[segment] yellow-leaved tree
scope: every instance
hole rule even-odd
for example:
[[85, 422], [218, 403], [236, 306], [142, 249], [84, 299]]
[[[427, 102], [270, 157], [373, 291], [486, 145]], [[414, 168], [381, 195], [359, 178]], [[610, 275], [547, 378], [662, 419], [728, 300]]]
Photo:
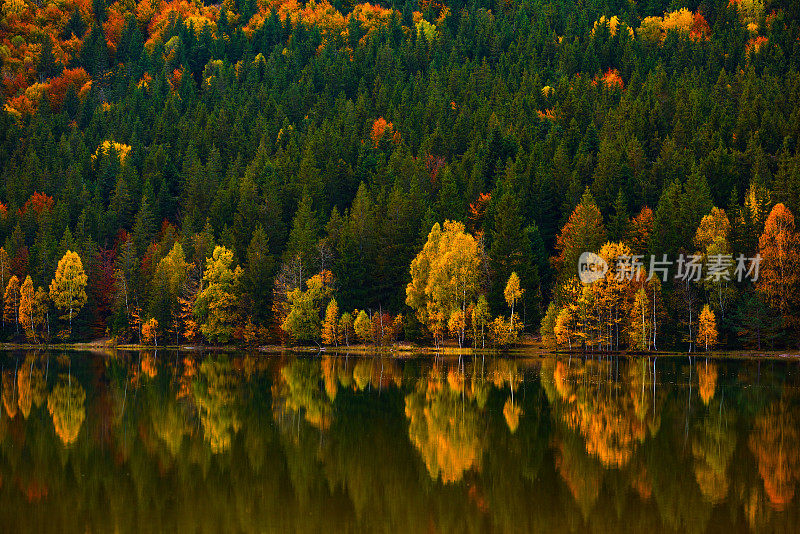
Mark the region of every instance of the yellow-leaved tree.
[[[10, 263], [8, 255], [4, 248], [0, 246], [0, 290], [4, 290], [6, 286], [10, 273]], [[4, 312], [2, 315], [2, 326], [5, 330], [5, 324], [6, 320]]]
[[372, 330], [372, 323], [369, 317], [365, 311], [362, 310], [356, 314], [356, 318], [354, 322], [354, 331], [362, 343], [368, 343], [373, 341]]
[[516, 272], [512, 272], [507, 283], [504, 294], [505, 299], [511, 310], [511, 329], [514, 330], [514, 315], [515, 305], [518, 300], [522, 298], [525, 290], [520, 285], [520, 279]]
[[238, 305], [239, 283], [243, 270], [238, 266], [231, 268], [233, 261], [233, 252], [222, 246], [217, 246], [214, 250], [211, 258], [207, 258], [206, 269], [203, 276], [203, 283], [206, 287], [198, 296], [194, 304], [193, 311], [199, 323], [202, 334], [210, 341], [227, 342], [231, 339], [238, 316]]
[[80, 311], [86, 303], [87, 299], [86, 289], [87, 279], [80, 257], [77, 253], [68, 250], [59, 262], [56, 271], [55, 276], [50, 285], [49, 292], [52, 302], [62, 313], [62, 319], [68, 320], [71, 333], [72, 320]]
[[300, 286], [286, 294], [289, 304], [289, 312], [280, 327], [294, 339], [300, 341], [312, 341], [316, 343], [322, 333], [322, 321], [320, 317], [321, 310], [325, 300], [329, 297], [332, 291], [333, 277], [331, 271], [325, 270], [307, 279], [305, 292]]
[[466, 315], [467, 304], [477, 295], [479, 288], [481, 260], [480, 244], [473, 236], [465, 232], [463, 223], [445, 220], [443, 229], [437, 222], [433, 227], [422, 250], [411, 263], [411, 272], [412, 280], [406, 288], [406, 303], [414, 309], [420, 322], [426, 325], [433, 335], [437, 347], [441, 344], [447, 320], [457, 308]]
[[71, 376], [62, 374], [48, 397], [48, 410], [53, 420], [55, 431], [64, 445], [69, 446], [76, 441], [86, 415], [85, 406], [86, 392], [79, 382], [72, 383]]

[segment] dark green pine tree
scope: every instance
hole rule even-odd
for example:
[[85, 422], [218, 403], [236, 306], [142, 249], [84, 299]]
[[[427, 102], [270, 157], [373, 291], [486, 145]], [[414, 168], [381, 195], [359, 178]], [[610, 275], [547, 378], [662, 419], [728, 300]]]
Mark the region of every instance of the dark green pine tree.
[[70, 39], [73, 36], [80, 38], [82, 38], [87, 28], [86, 24], [81, 15], [80, 8], [76, 6], [68, 22], [63, 29], [60, 35], [61, 39], [66, 40]]
[[341, 301], [340, 305], [341, 309], [362, 308], [387, 304], [380, 299], [386, 294], [386, 287], [379, 287], [376, 273], [378, 269], [376, 242], [377, 217], [375, 205], [365, 184], [361, 183], [342, 229], [337, 252], [338, 258], [336, 264], [337, 283], [340, 287]]
[[93, 11], [95, 19], [98, 24], [104, 23], [107, 19], [107, 8], [105, 0], [93, 0], [92, 4], [93, 6]]
[[441, 186], [438, 197], [437, 206], [437, 210], [444, 219], [448, 219], [460, 221], [464, 221], [464, 215], [465, 203], [461, 191], [463, 191], [458, 182], [456, 175], [447, 166], [441, 174]]
[[319, 231], [318, 222], [316, 213], [312, 208], [311, 196], [305, 191], [299, 203], [293, 219], [292, 226], [284, 255], [284, 262], [289, 262], [297, 258], [301, 261], [303, 272], [303, 277], [306, 278], [312, 274], [316, 257], [316, 248]]
[[630, 230], [630, 221], [627, 209], [627, 202], [624, 194], [621, 188], [618, 192], [614, 206], [614, 212], [609, 219], [608, 229], [609, 239], [615, 242], [625, 242], [629, 238]]
[[523, 298], [523, 318], [528, 326], [538, 322], [541, 290], [538, 269], [538, 258], [534, 257], [534, 252], [530, 237], [522, 220], [520, 203], [516, 193], [517, 189], [516, 181], [511, 173], [507, 173], [495, 208], [489, 255], [491, 271], [490, 303], [495, 313], [505, 313], [507, 307], [504, 296], [504, 289], [512, 272], [516, 272], [520, 279], [522, 287], [525, 291]]
[[53, 54], [53, 45], [51, 35], [47, 35], [43, 38], [41, 53], [37, 69], [37, 73], [41, 79], [47, 79], [59, 76], [62, 70], [61, 65], [57, 63], [54, 55]]
[[153, 193], [152, 186], [148, 180], [146, 180], [139, 209], [136, 215], [132, 230], [132, 236], [137, 254], [141, 257], [144, 253], [151, 242], [156, 233], [156, 225], [157, 223], [153, 209]]
[[138, 22], [134, 16], [129, 15], [125, 26], [122, 32], [119, 45], [117, 49], [117, 61], [125, 63], [130, 62], [138, 62], [142, 56], [144, 42], [142, 34], [139, 28]]
[[754, 289], [750, 288], [743, 293], [732, 316], [732, 328], [745, 347], [760, 350], [773, 347], [780, 334], [781, 321], [778, 313], [770, 309], [760, 296]]
[[99, 24], [94, 24], [89, 35], [84, 42], [81, 48], [80, 59], [80, 63], [86, 70], [90, 74], [95, 78], [102, 76], [108, 68], [109, 64], [109, 58], [106, 40], [102, 28]]
[[244, 272], [243, 283], [245, 292], [250, 310], [250, 316], [256, 324], [268, 324], [271, 308], [270, 301], [272, 293], [272, 276], [274, 275], [275, 263], [274, 257], [270, 254], [268, 238], [263, 226], [259, 224], [254, 232], [247, 250], [247, 264]]

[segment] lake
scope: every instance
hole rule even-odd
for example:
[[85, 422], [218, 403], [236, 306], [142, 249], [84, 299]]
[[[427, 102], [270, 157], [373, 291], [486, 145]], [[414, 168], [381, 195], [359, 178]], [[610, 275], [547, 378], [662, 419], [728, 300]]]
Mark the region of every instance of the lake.
[[160, 351], [117, 353], [2, 352], [2, 415], [0, 419], [0, 523], [4, 532], [661, 532], [796, 532], [800, 519], [800, 362], [793, 360], [688, 360], [684, 357], [588, 359], [578, 358], [414, 358], [177, 353]]

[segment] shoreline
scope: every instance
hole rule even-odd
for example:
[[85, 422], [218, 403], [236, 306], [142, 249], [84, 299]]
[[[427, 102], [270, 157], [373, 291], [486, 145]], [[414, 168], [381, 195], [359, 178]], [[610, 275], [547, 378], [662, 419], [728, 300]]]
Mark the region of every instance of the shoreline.
[[287, 346], [267, 345], [253, 347], [234, 345], [169, 345], [157, 346], [133, 344], [116, 345], [103, 341], [90, 342], [45, 344], [0, 343], [0, 351], [58, 351], [81, 352], [118, 352], [175, 351], [188, 353], [205, 352], [244, 352], [268, 355], [292, 353], [301, 356], [325, 355], [346, 356], [387, 356], [399, 359], [424, 356], [451, 357], [474, 356], [496, 356], [520, 359], [562, 358], [603, 359], [610, 357], [634, 358], [641, 357], [651, 357], [678, 358], [694, 360], [712, 359], [755, 360], [761, 359], [778, 360], [800, 360], [800, 351], [772, 350], [753, 350], [741, 349], [729, 351], [689, 352], [667, 351], [646, 352], [630, 351], [613, 351], [597, 352], [560, 350], [536, 345], [525, 345], [504, 349], [474, 349], [470, 347], [461, 348], [448, 346], [438, 348], [405, 344], [388, 347], [376, 347], [365, 345], [355, 345], [348, 347]]

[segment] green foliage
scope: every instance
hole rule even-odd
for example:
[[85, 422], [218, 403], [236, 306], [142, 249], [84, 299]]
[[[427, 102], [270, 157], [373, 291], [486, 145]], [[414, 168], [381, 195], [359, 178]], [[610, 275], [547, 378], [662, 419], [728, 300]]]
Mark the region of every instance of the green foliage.
[[205, 287], [199, 294], [194, 304], [194, 313], [200, 325], [200, 330], [207, 339], [213, 342], [225, 343], [230, 341], [238, 324], [239, 314], [238, 303], [242, 270], [240, 266], [233, 267], [233, 252], [221, 246], [217, 246], [214, 250], [212, 256], [206, 260], [206, 268], [202, 279]]
[[[218, 242], [233, 252], [244, 273], [220, 339], [234, 335], [233, 314], [278, 334], [286, 295], [314, 271], [332, 270], [341, 309], [379, 309], [407, 315], [405, 290], [412, 278], [409, 267], [437, 221], [456, 220], [483, 246], [478, 287], [461, 305], [462, 311], [484, 291], [494, 313], [505, 312], [503, 288], [512, 271], [518, 274], [524, 293], [514, 312], [534, 330], [550, 300], [558, 300], [581, 252], [600, 249], [607, 237], [640, 252], [671, 255], [690, 251], [699, 220], [715, 206], [725, 209], [731, 221], [730, 252], [754, 256], [771, 206], [780, 201], [796, 214], [800, 192], [797, 119], [800, 93], [797, 10], [792, 2], [710, 2], [691, 12], [661, 0], [637, 5], [602, 1], [578, 9], [563, 0], [497, 7], [456, 1], [443, 6], [383, 8], [343, 3], [323, 12], [312, 6], [305, 13], [270, 13], [253, 0], [221, 6], [186, 3], [177, 19], [167, 4], [93, 2], [91, 9], [8, 0], [0, 30], [0, 57], [8, 81], [0, 98], [0, 241], [8, 256], [9, 271], [46, 288], [60, 258], [67, 250], [79, 251], [87, 273], [86, 310], [74, 323], [75, 336], [83, 339], [123, 330], [138, 315], [158, 315], [161, 325], [171, 324], [158, 267], [176, 241], [184, 248], [193, 295], [208, 289], [200, 274]], [[733, 309], [744, 285], [721, 297], [719, 287], [694, 287], [719, 313], [721, 339], [732, 340], [724, 307]], [[629, 217], [646, 206], [654, 209], [653, 231], [647, 252], [631, 244]], [[407, 323], [411, 330], [421, 321], [438, 336], [455, 307], [448, 303]], [[674, 342], [678, 295], [666, 284], [666, 334]], [[113, 154], [91, 159], [100, 144], [110, 140], [132, 148], [123, 161]], [[286, 268], [297, 275], [274, 302], [275, 279]], [[488, 206], [473, 212], [482, 196], [492, 194]], [[792, 333], [784, 332], [775, 343], [791, 344]], [[207, 296], [197, 306], [206, 321]], [[446, 282], [434, 292], [445, 302]], [[385, 128], [373, 139], [375, 123]]]
[[321, 335], [322, 323], [321, 317], [323, 302], [329, 297], [331, 290], [325, 279], [325, 274], [317, 274], [306, 281], [306, 290], [302, 291], [299, 287], [288, 293], [287, 297], [289, 301], [290, 309], [289, 313], [282, 325], [283, 330], [295, 339], [301, 341], [318, 341]]

